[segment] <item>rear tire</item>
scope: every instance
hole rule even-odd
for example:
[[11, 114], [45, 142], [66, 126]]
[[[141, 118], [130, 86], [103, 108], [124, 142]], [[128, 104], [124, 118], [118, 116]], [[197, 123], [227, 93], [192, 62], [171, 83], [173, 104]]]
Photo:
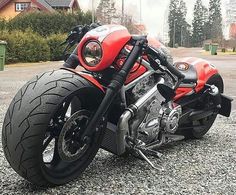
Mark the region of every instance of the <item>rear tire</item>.
[[[177, 133], [185, 136], [185, 139], [201, 139], [210, 129], [214, 123], [216, 119], [217, 115], [218, 114], [214, 114], [204, 119], [197, 121], [191, 122], [193, 123], [189, 125], [201, 125], [205, 127], [197, 128], [192, 128], [186, 129], [182, 131], [179, 132], [181, 133]], [[220, 92], [223, 93], [224, 88], [223, 81], [220, 75], [218, 74], [214, 75], [207, 81], [207, 84], [212, 85], [213, 85], [217, 86]]]
[[84, 171], [94, 158], [100, 146], [100, 144], [103, 138], [103, 131], [101, 130], [95, 133], [92, 142], [84, 155], [78, 160], [71, 162], [63, 161], [57, 153], [56, 134], [55, 137], [55, 142], [53, 152], [53, 158], [51, 162], [44, 162], [43, 155], [44, 145], [47, 133], [52, 133], [52, 129], [54, 128], [55, 134], [59, 133], [64, 123], [60, 126], [59, 121], [56, 127], [51, 128], [51, 124], [52, 122], [58, 114], [65, 104], [64, 102], [70, 98], [76, 96], [80, 101], [79, 107], [93, 112], [102, 97], [102, 92], [99, 92], [94, 86], [84, 79], [77, 75], [71, 72], [63, 70], [58, 70], [56, 71], [48, 72], [36, 77], [23, 86], [21, 90], [16, 94], [9, 107], [4, 120], [2, 132], [2, 141], [4, 153], [11, 166], [17, 173], [30, 182], [39, 186], [51, 186], [64, 184], [76, 178]]

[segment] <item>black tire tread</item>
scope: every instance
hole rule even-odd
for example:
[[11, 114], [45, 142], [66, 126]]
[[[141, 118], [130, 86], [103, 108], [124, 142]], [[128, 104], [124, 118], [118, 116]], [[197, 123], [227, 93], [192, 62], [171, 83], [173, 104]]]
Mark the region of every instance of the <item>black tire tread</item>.
[[40, 186], [48, 185], [48, 182], [45, 178], [38, 164], [39, 160], [39, 156], [35, 155], [40, 149], [39, 144], [43, 137], [40, 129], [46, 128], [50, 118], [54, 113], [57, 106], [66, 96], [79, 89], [91, 85], [84, 79], [78, 79], [78, 75], [65, 70], [48, 71], [35, 77], [21, 88], [12, 101], [7, 111], [3, 125], [2, 134], [2, 139], [3, 149], [7, 160], [15, 171], [20, 175], [29, 181]]

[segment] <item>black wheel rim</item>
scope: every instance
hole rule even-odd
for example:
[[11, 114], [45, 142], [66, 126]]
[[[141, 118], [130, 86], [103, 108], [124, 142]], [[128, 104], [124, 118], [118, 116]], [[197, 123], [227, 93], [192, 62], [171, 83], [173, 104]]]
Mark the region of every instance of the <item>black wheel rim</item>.
[[[73, 98], [67, 98], [61, 105], [57, 112], [56, 113], [51, 120], [47, 130], [46, 129], [45, 137], [42, 148], [42, 162], [44, 171], [48, 174], [46, 175], [53, 178], [62, 179], [63, 179], [76, 173], [79, 168], [84, 165], [81, 164], [88, 158], [89, 158], [90, 153], [92, 153], [92, 147], [89, 147], [85, 155], [82, 155], [80, 159], [70, 162], [62, 160], [59, 154], [58, 149], [59, 134], [67, 120], [69, 119], [72, 114], [71, 111], [71, 103]], [[81, 109], [85, 110], [81, 107], [76, 109], [76, 110]], [[76, 97], [76, 98], [78, 102], [78, 98]], [[88, 112], [90, 111], [85, 111]]]

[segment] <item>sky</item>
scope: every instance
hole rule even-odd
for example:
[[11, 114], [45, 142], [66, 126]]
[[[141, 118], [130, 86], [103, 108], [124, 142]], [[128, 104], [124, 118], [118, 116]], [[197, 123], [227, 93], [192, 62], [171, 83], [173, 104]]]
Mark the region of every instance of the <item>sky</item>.
[[[141, 0], [142, 10], [142, 22], [146, 25], [148, 33], [154, 35], [163, 36], [164, 28], [168, 14], [167, 7], [168, 9], [169, 0]], [[125, 12], [128, 14], [133, 15], [136, 20], [140, 22], [140, 0], [124, 0], [125, 4]], [[184, 0], [186, 3], [188, 10], [188, 12], [186, 20], [190, 23], [191, 23], [193, 16], [193, 11], [195, 0]], [[79, 0], [81, 8], [85, 10], [90, 9], [91, 9], [91, 1], [93, 0]], [[221, 0], [222, 2], [222, 10], [223, 18], [224, 20], [225, 10], [225, 5], [228, 0]], [[123, 0], [114, 0], [118, 9], [121, 7], [121, 1]], [[202, 0], [203, 4], [208, 7], [209, 1], [210, 0]], [[99, 2], [99, 0], [94, 0], [95, 2]]]

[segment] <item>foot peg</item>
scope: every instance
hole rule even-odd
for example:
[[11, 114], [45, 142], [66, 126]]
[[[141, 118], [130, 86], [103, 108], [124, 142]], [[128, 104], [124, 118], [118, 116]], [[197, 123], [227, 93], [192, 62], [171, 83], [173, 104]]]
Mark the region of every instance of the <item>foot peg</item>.
[[142, 151], [142, 152], [155, 157], [160, 158], [164, 155], [159, 152], [151, 149], [139, 147], [136, 147], [137, 149]]
[[136, 147], [136, 150], [141, 157], [153, 168], [160, 171], [163, 171], [163, 168], [160, 166], [155, 166], [148, 158], [144, 153], [151, 155], [155, 157], [160, 158], [162, 157], [162, 154], [156, 151], [149, 149], [144, 148]]
[[150, 149], [145, 146], [145, 142], [144, 144], [141, 140], [137, 140], [136, 144], [132, 139], [128, 140], [131, 142], [128, 142], [134, 144], [132, 145], [131, 146], [134, 156], [135, 156], [139, 158], [140, 157], [146, 161], [151, 167], [157, 170], [161, 171], [165, 170], [160, 166], [156, 166], [150, 161], [146, 155], [151, 155], [155, 157], [160, 158], [163, 156], [161, 153], [154, 150]]

